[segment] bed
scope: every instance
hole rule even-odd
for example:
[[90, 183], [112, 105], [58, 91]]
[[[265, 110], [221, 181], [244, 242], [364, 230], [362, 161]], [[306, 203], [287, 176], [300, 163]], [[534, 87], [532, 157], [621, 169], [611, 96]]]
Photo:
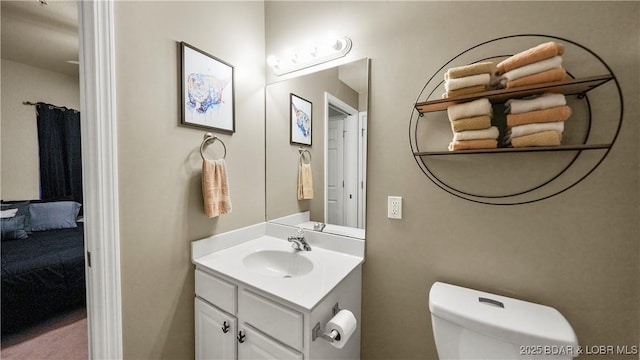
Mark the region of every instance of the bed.
[[1, 268], [1, 327], [3, 336], [50, 317], [68, 308], [86, 304], [83, 222], [76, 222], [80, 204], [71, 201], [42, 203], [22, 202], [2, 205], [3, 216], [14, 213], [12, 217], [2, 218]]

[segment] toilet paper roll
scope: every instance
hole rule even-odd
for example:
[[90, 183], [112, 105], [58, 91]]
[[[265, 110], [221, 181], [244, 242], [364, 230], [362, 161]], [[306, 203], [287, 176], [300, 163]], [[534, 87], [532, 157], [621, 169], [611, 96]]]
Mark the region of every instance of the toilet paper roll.
[[357, 322], [356, 318], [352, 312], [348, 310], [340, 310], [334, 317], [330, 319], [326, 326], [326, 332], [330, 334], [332, 330], [336, 330], [340, 335], [340, 339], [330, 343], [335, 347], [340, 349], [344, 347], [357, 328]]

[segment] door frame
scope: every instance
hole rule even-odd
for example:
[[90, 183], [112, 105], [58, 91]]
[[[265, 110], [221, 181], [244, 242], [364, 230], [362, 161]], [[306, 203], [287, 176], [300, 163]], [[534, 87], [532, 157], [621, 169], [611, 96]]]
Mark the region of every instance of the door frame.
[[[323, 205], [325, 223], [328, 217], [327, 200], [327, 187], [326, 185], [328, 181], [328, 167], [327, 163], [328, 157], [328, 123], [329, 113], [328, 109], [330, 104], [357, 118], [359, 111], [338, 98], [327, 92], [324, 92], [324, 142], [323, 144], [324, 148], [323, 152], [324, 160], [324, 175], [323, 190], [324, 194]], [[345, 122], [345, 130], [347, 127], [346, 120]]]
[[89, 359], [122, 359], [122, 316], [121, 305], [118, 170], [116, 113], [114, 23], [113, 0], [108, 0], [78, 1], [80, 80], [80, 94], [83, 123], [81, 128], [83, 173], [86, 264]]
[[[344, 138], [346, 115], [338, 116], [327, 116], [327, 130], [324, 135], [327, 140], [327, 144], [325, 148], [326, 157], [324, 162], [326, 178], [325, 185], [326, 192], [325, 199], [325, 210], [326, 214], [324, 222], [330, 224], [343, 225], [345, 221], [345, 203], [344, 170]], [[337, 131], [339, 139], [332, 140], [338, 143], [338, 150], [335, 162], [329, 162], [329, 155], [331, 148], [331, 135], [333, 131]], [[342, 181], [342, 185], [335, 183], [336, 190], [330, 191], [330, 177], [331, 174], [340, 175], [339, 179]], [[336, 209], [341, 209], [338, 213], [330, 211], [331, 208]], [[331, 199], [336, 202], [334, 206], [330, 206]]]

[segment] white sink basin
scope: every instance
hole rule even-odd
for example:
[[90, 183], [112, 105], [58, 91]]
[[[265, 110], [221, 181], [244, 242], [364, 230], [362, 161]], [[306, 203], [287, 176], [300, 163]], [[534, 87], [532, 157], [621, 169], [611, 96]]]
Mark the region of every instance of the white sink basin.
[[244, 257], [243, 262], [244, 266], [262, 275], [279, 278], [289, 278], [298, 277], [309, 273], [313, 268], [313, 263], [299, 252], [275, 250], [262, 250], [250, 254]]
[[216, 274], [228, 277], [233, 281], [238, 281], [296, 305], [304, 309], [311, 310], [334, 288], [363, 261], [362, 257], [324, 249], [319, 244], [311, 244], [313, 251], [295, 251], [285, 239], [264, 235], [248, 241], [207, 254], [194, 260], [196, 266]]

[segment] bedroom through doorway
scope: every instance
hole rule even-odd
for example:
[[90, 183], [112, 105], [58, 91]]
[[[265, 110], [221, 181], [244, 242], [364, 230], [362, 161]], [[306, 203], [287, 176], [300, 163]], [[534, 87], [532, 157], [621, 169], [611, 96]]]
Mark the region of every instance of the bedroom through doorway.
[[[44, 111], [37, 112], [36, 103], [44, 103], [55, 110], [69, 110], [66, 115], [58, 115], [55, 121], [80, 123], [80, 119], [71, 119], [81, 106], [79, 70], [78, 9], [76, 1], [1, 1], [2, 82], [1, 151], [2, 247], [2, 345], [0, 351], [2, 359], [89, 359], [84, 225], [82, 214], [82, 195], [76, 196], [63, 189], [73, 187], [62, 181], [61, 192], [51, 192], [41, 179], [43, 173], [40, 138], [60, 140], [55, 134], [57, 127], [38, 131], [38, 117], [42, 117]], [[57, 175], [47, 175], [54, 187], [61, 184]], [[63, 168], [69, 168], [66, 160], [44, 160], [48, 163], [65, 161]], [[83, 172], [77, 168], [68, 171], [75, 174]], [[75, 148], [64, 152], [77, 155]], [[78, 132], [64, 128], [62, 132]]]

